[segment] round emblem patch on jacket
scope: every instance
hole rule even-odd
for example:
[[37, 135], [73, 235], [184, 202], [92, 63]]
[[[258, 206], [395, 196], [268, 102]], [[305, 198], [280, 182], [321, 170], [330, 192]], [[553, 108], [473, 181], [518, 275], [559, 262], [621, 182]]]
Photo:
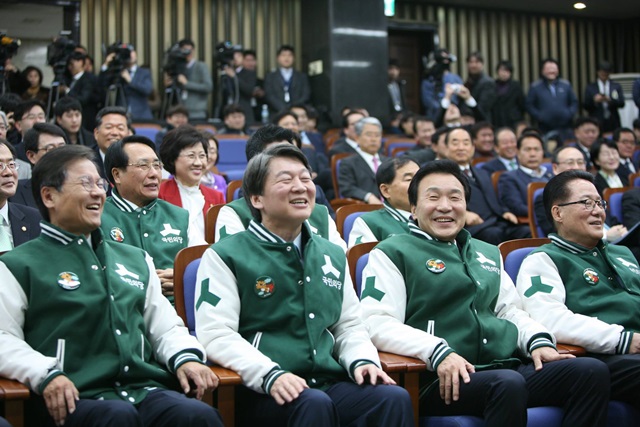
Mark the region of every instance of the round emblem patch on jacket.
[[57, 284], [58, 282], [59, 286], [66, 290], [75, 290], [80, 286], [80, 282], [78, 277], [75, 273], [71, 272], [63, 272], [58, 275]]
[[586, 268], [583, 272], [583, 277], [586, 282], [590, 285], [595, 285], [599, 282], [599, 278], [598, 273], [594, 270], [590, 268]]
[[445, 263], [442, 260], [438, 259], [429, 259], [426, 263], [426, 268], [430, 271], [437, 274], [442, 272], [445, 271], [446, 267]]
[[267, 298], [271, 296], [275, 291], [275, 285], [272, 278], [267, 276], [262, 276], [256, 279], [256, 283], [254, 289], [256, 295], [261, 298]]
[[121, 229], [117, 227], [113, 227], [110, 231], [110, 237], [115, 241], [119, 242], [123, 242], [124, 240], [124, 234], [122, 230]]

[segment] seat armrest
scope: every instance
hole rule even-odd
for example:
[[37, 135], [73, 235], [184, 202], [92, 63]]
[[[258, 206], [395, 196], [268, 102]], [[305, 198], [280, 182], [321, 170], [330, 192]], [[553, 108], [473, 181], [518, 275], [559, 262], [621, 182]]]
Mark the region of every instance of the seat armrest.
[[0, 400], [27, 400], [30, 396], [30, 391], [28, 387], [17, 381], [4, 378], [0, 378]]
[[219, 380], [219, 386], [234, 385], [238, 385], [242, 384], [242, 378], [235, 372], [231, 370], [217, 366], [211, 366], [210, 369], [218, 376]]
[[558, 353], [563, 354], [572, 354], [576, 356], [577, 357], [586, 355], [586, 350], [583, 348], [578, 346], [560, 343], [559, 342], [556, 346]]
[[413, 372], [426, 370], [426, 364], [422, 361], [418, 359], [385, 352], [379, 351], [379, 356], [383, 370], [388, 373], [403, 372]]

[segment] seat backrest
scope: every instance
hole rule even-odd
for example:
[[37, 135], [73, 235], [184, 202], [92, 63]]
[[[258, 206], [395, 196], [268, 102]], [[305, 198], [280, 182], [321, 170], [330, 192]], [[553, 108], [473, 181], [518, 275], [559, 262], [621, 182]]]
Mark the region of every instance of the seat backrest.
[[527, 196], [528, 216], [528, 220], [532, 237], [544, 237], [543, 234], [544, 234], [538, 226], [538, 222], [535, 213], [535, 201], [537, 196], [541, 196], [543, 192], [546, 182], [530, 182], [527, 187]]
[[384, 151], [387, 156], [391, 156], [393, 149], [398, 148], [406, 148], [408, 149], [415, 146], [416, 144], [415, 140], [396, 140], [390, 139], [386, 141]]
[[220, 209], [225, 205], [223, 204], [218, 204], [212, 206], [207, 212], [205, 216], [205, 241], [210, 244], [213, 244], [215, 241], [215, 226]]
[[242, 186], [242, 180], [233, 180], [228, 183], [226, 197], [227, 202], [230, 202], [237, 199], [239, 194], [240, 189]]
[[246, 137], [234, 137], [236, 138], [219, 139], [219, 161], [217, 165], [219, 171], [227, 174], [230, 179], [235, 179], [238, 174], [246, 168], [247, 163], [245, 150], [246, 146]]
[[515, 283], [519, 269], [525, 257], [535, 248], [550, 242], [549, 238], [529, 238], [527, 239], [517, 239], [504, 242], [497, 246], [500, 250], [503, 260], [505, 270], [509, 275], [513, 281]]
[[505, 172], [507, 172], [504, 170], [500, 170], [492, 173], [491, 176], [492, 185], [493, 185], [495, 193], [499, 201], [498, 183], [500, 176]]
[[350, 273], [354, 288], [359, 298], [360, 295], [362, 276], [362, 272], [368, 261], [369, 252], [379, 243], [377, 242], [368, 242], [366, 243], [358, 244], [348, 249], [347, 254], [347, 259]]
[[616, 218], [619, 224], [623, 222], [623, 218], [622, 197], [625, 192], [619, 192], [611, 195], [609, 202], [609, 212], [611, 216]]
[[195, 293], [197, 272], [201, 257], [210, 245], [199, 245], [182, 249], [176, 256], [174, 263], [174, 300], [176, 312], [182, 319], [192, 335], [195, 335], [194, 297]]
[[339, 207], [336, 211], [336, 222], [337, 230], [346, 242], [353, 225], [353, 223], [357, 217], [363, 213], [377, 210], [383, 208], [383, 205], [377, 204], [351, 204]]
[[335, 194], [335, 198], [340, 198], [338, 179], [339, 162], [343, 159], [354, 154], [351, 153], [339, 153], [331, 156], [331, 168], [333, 184]]
[[134, 130], [135, 128], [136, 135], [141, 136], [147, 137], [148, 138], [152, 140], [150, 141], [155, 141], [156, 136], [159, 131], [161, 130], [160, 126], [135, 125], [134, 126]]
[[[535, 210], [534, 210], [531, 222], [530, 221], [531, 227], [531, 233], [533, 238], [542, 238], [547, 237], [545, 233], [539, 225], [538, 218], [535, 214]], [[544, 188], [539, 188], [534, 191], [533, 198], [532, 202], [534, 207], [536, 202], [543, 194]]]

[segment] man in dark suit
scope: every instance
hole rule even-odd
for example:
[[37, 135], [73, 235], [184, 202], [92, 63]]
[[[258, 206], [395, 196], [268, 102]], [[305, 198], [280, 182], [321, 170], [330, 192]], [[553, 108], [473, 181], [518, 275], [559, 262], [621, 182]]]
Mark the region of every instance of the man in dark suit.
[[251, 70], [244, 67], [244, 58], [245, 52], [237, 50], [234, 54], [234, 63], [224, 67], [224, 74], [221, 79], [222, 95], [224, 105], [238, 105], [244, 113], [247, 126], [251, 126], [254, 122], [254, 114], [252, 102], [257, 84], [257, 75], [255, 70]]
[[132, 120], [152, 120], [153, 116], [149, 104], [148, 99], [153, 90], [152, 78], [150, 69], [146, 67], [139, 67], [137, 63], [137, 53], [132, 44], [121, 44], [117, 46], [119, 50], [129, 51], [129, 60], [119, 74], [115, 74], [114, 71], [109, 69], [116, 55], [116, 52], [109, 53], [105, 59], [105, 63], [101, 66], [100, 85], [103, 89], [108, 91], [111, 85], [121, 85], [123, 93], [118, 93], [118, 97], [112, 105], [117, 105], [126, 107], [131, 116]]
[[492, 123], [496, 128], [507, 127], [516, 128], [516, 124], [524, 120], [525, 106], [525, 94], [519, 81], [513, 80], [513, 65], [509, 60], [504, 60], [499, 62], [496, 68], [497, 76], [496, 83], [496, 99], [492, 111], [491, 119]]
[[[35, 123], [32, 128], [27, 131], [24, 137], [24, 146], [26, 151], [26, 155], [30, 163], [30, 167], [35, 165], [46, 153], [62, 146], [66, 145], [68, 141], [63, 130], [57, 126], [47, 123]], [[28, 179], [21, 179], [17, 184], [17, 188], [14, 195], [12, 193], [10, 202], [38, 209], [32, 192], [31, 179]]]
[[547, 171], [545, 167], [541, 165], [544, 155], [543, 142], [539, 134], [531, 132], [532, 133], [525, 133], [517, 140], [519, 168], [515, 170], [504, 173], [500, 176], [498, 183], [498, 192], [501, 203], [517, 216], [524, 217], [528, 216], [528, 184], [532, 182], [548, 182], [553, 176], [552, 171]]
[[640, 188], [635, 188], [625, 192], [622, 197], [622, 201], [623, 219], [624, 225], [629, 229], [633, 228], [636, 224], [640, 223]]
[[130, 122], [126, 110], [122, 107], [105, 107], [99, 111], [96, 117], [96, 126], [93, 133], [97, 143], [93, 148], [96, 153], [95, 161], [98, 166], [98, 171], [101, 176], [106, 179], [106, 172], [104, 166], [104, 158], [107, 150], [111, 144], [129, 135], [129, 128]]
[[84, 71], [87, 56], [80, 52], [74, 51], [70, 56], [67, 63], [67, 67], [70, 77], [68, 84], [60, 86], [59, 90], [67, 95], [75, 98], [79, 100], [83, 108], [83, 127], [89, 131], [94, 130], [95, 118], [99, 102], [101, 104], [99, 83], [96, 76], [92, 73]]
[[329, 161], [333, 155], [343, 153], [356, 154], [356, 149], [358, 145], [356, 140], [357, 136], [355, 130], [355, 126], [357, 122], [364, 118], [364, 115], [360, 112], [352, 110], [342, 116], [342, 131], [344, 136], [334, 142], [328, 152]]
[[640, 166], [638, 163], [633, 161], [637, 140], [635, 134], [632, 129], [626, 128], [617, 128], [613, 134], [613, 140], [617, 145], [620, 157], [620, 168], [624, 168], [618, 170], [618, 173], [627, 176], [630, 174], [640, 171]]
[[436, 131], [435, 124], [433, 120], [425, 116], [416, 116], [414, 120], [414, 133], [416, 140], [416, 145], [407, 150], [404, 155], [409, 157], [421, 166], [427, 162], [435, 159], [436, 154], [432, 148], [432, 138]]
[[470, 53], [467, 57], [468, 77], [464, 85], [470, 90], [472, 96], [477, 102], [479, 111], [487, 122], [491, 122], [492, 118], [492, 111], [496, 98], [496, 92], [495, 81], [484, 73], [484, 60], [483, 55], [478, 51]]
[[399, 60], [393, 58], [389, 60], [388, 69], [388, 83], [387, 85], [389, 97], [388, 110], [389, 118], [391, 118], [395, 115], [406, 110], [406, 96], [405, 91], [406, 85], [406, 81], [400, 78]]
[[55, 120], [55, 124], [59, 126], [64, 132], [70, 144], [78, 144], [93, 147], [96, 143], [93, 133], [82, 127], [82, 106], [77, 99], [70, 97], [64, 97], [57, 102], [54, 109]]
[[294, 48], [289, 45], [283, 45], [278, 49], [277, 56], [278, 69], [267, 74], [264, 81], [265, 101], [269, 106], [271, 113], [276, 113], [284, 110], [294, 104], [305, 104], [310, 102], [311, 92], [307, 75], [293, 69], [294, 59]]
[[576, 142], [568, 144], [577, 148], [582, 152], [586, 162], [586, 170], [588, 171], [593, 168], [593, 163], [591, 158], [590, 151], [592, 146], [598, 138], [600, 133], [599, 122], [594, 117], [577, 117], [573, 125], [573, 130], [576, 140]]
[[15, 194], [18, 182], [17, 165], [15, 161], [15, 152], [12, 146], [5, 140], [0, 140], [0, 252], [5, 252], [30, 240], [36, 237], [40, 234], [40, 225], [41, 215], [36, 209], [9, 202], [7, 201]]
[[471, 188], [471, 196], [467, 206], [465, 228], [476, 238], [496, 245], [507, 240], [530, 237], [529, 225], [519, 225], [516, 216], [498, 202], [490, 177], [482, 168], [476, 168], [469, 166], [474, 154], [474, 148], [469, 131], [463, 128], [456, 128], [448, 132], [445, 139], [446, 153], [447, 158], [457, 163], [469, 181]]
[[486, 171], [489, 175], [497, 171], [512, 171], [518, 169], [518, 162], [517, 155], [518, 151], [517, 146], [517, 139], [515, 134], [511, 128], [506, 127], [498, 130], [495, 137], [495, 148], [497, 155], [497, 157], [483, 164], [482, 169]]
[[[14, 117], [15, 121], [14, 126], [18, 133], [17, 132], [18, 139], [10, 142], [12, 142], [16, 152], [16, 156], [19, 162], [28, 162], [24, 145], [24, 137], [27, 131], [32, 128], [35, 123], [46, 123], [46, 118], [45, 107], [39, 100], [28, 100], [18, 104], [14, 112]], [[27, 165], [21, 164], [21, 168]], [[30, 173], [26, 177], [30, 177]], [[22, 177], [24, 175], [18, 174]]]
[[382, 204], [380, 193], [375, 176], [378, 166], [386, 158], [377, 154], [381, 146], [382, 124], [377, 118], [368, 117], [356, 122], [355, 129], [358, 145], [357, 154], [344, 159], [340, 163], [338, 178], [340, 197], [358, 199], [370, 204]]
[[610, 132], [619, 127], [620, 127], [620, 118], [618, 109], [624, 107], [625, 101], [623, 91], [620, 84], [612, 81], [609, 78], [612, 68], [610, 63], [606, 61], [602, 61], [598, 65], [596, 82], [588, 84], [585, 89], [583, 105], [589, 116], [595, 118], [599, 121], [602, 132]]

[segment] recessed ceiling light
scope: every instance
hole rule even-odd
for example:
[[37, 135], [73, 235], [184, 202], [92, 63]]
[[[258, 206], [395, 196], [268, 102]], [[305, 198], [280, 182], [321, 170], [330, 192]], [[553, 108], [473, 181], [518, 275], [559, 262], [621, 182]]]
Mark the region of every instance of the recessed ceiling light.
[[574, 8], [580, 10], [585, 9], [587, 7], [584, 3], [578, 2], [573, 5]]

